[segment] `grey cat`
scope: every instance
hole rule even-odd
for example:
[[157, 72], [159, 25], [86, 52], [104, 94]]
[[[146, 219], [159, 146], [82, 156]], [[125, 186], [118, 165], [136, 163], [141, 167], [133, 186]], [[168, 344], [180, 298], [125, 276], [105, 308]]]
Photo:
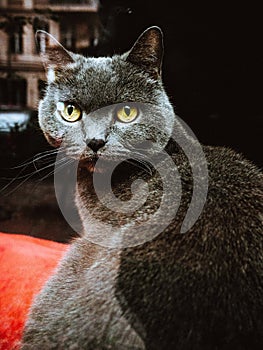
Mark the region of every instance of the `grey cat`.
[[[68, 156], [78, 161], [76, 201], [83, 226], [83, 235], [75, 240], [56, 271], [35, 300], [29, 314], [22, 340], [22, 349], [111, 349], [246, 350], [263, 349], [263, 177], [261, 172], [242, 156], [226, 148], [203, 146], [204, 158], [188, 157], [179, 140], [189, 140], [188, 154], [198, 148], [197, 141], [187, 131], [174, 113], [161, 81], [161, 68], [163, 52], [162, 34], [159, 28], [151, 27], [142, 34], [128, 53], [102, 58], [85, 58], [67, 51], [58, 42], [47, 47], [43, 57], [48, 74], [48, 85], [46, 94], [39, 106], [39, 119], [40, 125], [49, 142], [56, 147], [63, 146]], [[185, 233], [181, 233], [182, 224], [190, 207], [196, 184], [201, 186], [204, 173], [192, 170], [206, 167], [208, 171], [208, 191], [203, 209], [199, 217]], [[145, 183], [149, 184], [146, 199], [134, 212], [128, 205], [134, 197], [137, 202], [145, 192]], [[165, 187], [163, 180], [175, 184], [176, 190], [170, 189], [166, 201], [162, 202]], [[178, 173], [171, 168], [163, 152], [173, 161]], [[174, 205], [178, 209], [171, 221], [169, 215]], [[162, 216], [155, 217], [154, 213], [162, 206]], [[117, 201], [117, 207], [111, 207], [113, 195]], [[137, 183], [135, 191], [132, 186], [138, 178], [145, 181]], [[181, 187], [175, 182], [176, 173], [180, 178]], [[109, 173], [112, 193], [108, 190]], [[145, 222], [152, 221], [145, 232]], [[105, 233], [105, 227], [111, 227], [111, 231]]]

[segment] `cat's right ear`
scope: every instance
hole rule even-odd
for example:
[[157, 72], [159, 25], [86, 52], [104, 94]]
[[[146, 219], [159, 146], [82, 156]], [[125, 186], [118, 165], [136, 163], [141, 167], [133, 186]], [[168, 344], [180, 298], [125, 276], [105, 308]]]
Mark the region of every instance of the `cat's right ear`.
[[161, 29], [157, 26], [153, 26], [144, 31], [141, 35], [137, 40], [132, 48], [128, 53], [126, 60], [136, 65], [140, 66], [147, 71], [156, 79], [160, 78], [161, 74], [161, 70], [163, 54], [163, 37]]
[[72, 54], [67, 50], [50, 34], [42, 30], [38, 30], [35, 36], [38, 49], [40, 55], [42, 60], [43, 65], [47, 74], [48, 81], [49, 83], [54, 81], [56, 77], [56, 72], [62, 68], [69, 64], [74, 63], [74, 59]]

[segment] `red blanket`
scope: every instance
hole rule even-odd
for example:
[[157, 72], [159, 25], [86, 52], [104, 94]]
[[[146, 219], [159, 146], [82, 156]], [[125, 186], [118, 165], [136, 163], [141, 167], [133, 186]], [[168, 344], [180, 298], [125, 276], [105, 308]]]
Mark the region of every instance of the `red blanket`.
[[0, 233], [0, 350], [10, 350], [18, 349], [26, 317], [33, 298], [40, 290], [43, 285], [52, 273], [58, 262], [68, 247], [68, 245], [22, 235], [8, 234]]

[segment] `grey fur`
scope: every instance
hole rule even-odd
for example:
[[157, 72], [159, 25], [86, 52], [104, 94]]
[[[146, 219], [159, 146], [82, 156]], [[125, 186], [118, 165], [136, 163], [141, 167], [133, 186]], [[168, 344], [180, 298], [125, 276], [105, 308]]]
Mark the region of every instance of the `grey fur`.
[[[179, 209], [173, 222], [155, 239], [139, 246], [124, 249], [104, 248], [89, 242], [87, 233], [92, 226], [92, 220], [87, 222], [87, 211], [92, 213], [93, 217], [116, 227], [116, 231], [148, 217], [158, 208], [162, 191], [161, 179], [154, 170], [126, 163], [119, 167], [113, 178], [112, 185], [114, 194], [123, 200], [131, 198], [130, 186], [136, 178], [143, 178], [149, 184], [149, 197], [143, 206], [132, 215], [113, 213], [99, 202], [94, 191], [92, 176], [83, 165], [79, 168], [76, 201], [84, 228], [83, 236], [72, 243], [70, 248], [57, 270], [37, 297], [31, 309], [22, 340], [22, 349], [114, 349], [243, 350], [263, 349], [263, 208], [262, 204], [263, 186], [263, 175], [257, 168], [238, 154], [226, 148], [204, 147], [209, 173], [209, 190], [204, 210], [195, 225], [185, 234], [180, 234], [180, 228], [190, 203], [193, 186], [191, 167], [182, 149], [171, 140], [172, 134], [183, 132], [162, 85], [160, 74], [162, 51], [161, 33], [155, 26], [143, 34], [131, 52], [110, 58], [85, 58], [71, 53], [72, 61], [61, 67], [53, 64], [46, 68], [52, 72], [46, 95], [40, 105], [39, 114], [41, 128], [51, 143], [57, 146], [62, 138], [69, 155], [84, 160], [92, 158], [93, 152], [86, 146], [86, 140], [95, 135], [108, 141], [99, 153], [111, 161], [131, 154], [126, 144], [152, 139], [163, 149], [170, 153], [179, 171], [182, 185], [182, 196]], [[158, 132], [150, 127], [150, 120], [143, 124], [144, 117], [149, 118], [150, 113], [146, 113], [134, 124], [121, 125], [113, 122], [114, 104], [129, 101], [154, 106]], [[82, 120], [74, 124], [63, 121], [55, 110], [58, 101], [69, 101], [77, 103], [83, 110]], [[158, 149], [147, 149], [153, 157], [158, 154]], [[94, 230], [100, 236], [100, 228], [96, 226]], [[105, 112], [102, 117], [98, 110]], [[153, 59], [150, 64], [149, 53]], [[175, 203], [180, 199], [173, 197]]]

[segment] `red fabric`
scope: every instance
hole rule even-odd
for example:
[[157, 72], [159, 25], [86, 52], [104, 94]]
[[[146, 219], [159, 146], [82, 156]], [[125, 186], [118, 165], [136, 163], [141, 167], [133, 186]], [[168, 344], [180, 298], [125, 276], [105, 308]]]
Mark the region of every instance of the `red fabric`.
[[33, 298], [40, 290], [54, 270], [63, 254], [67, 250], [68, 245], [51, 241], [35, 238], [29, 236], [0, 233], [0, 350], [10, 350], [18, 349], [26, 317]]

